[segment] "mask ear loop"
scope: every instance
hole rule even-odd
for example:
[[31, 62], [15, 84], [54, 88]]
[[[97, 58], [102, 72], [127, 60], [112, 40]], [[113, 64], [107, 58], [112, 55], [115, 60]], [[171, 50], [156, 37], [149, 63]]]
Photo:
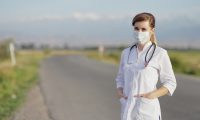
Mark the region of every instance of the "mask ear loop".
[[[152, 43], [152, 44], [149, 48], [145, 56], [145, 68], [147, 66], [149, 62], [152, 58], [155, 51], [156, 47], [155, 43]], [[152, 53], [150, 58], [147, 62], [147, 57], [148, 53], [152, 46], [154, 46], [153, 53]]]

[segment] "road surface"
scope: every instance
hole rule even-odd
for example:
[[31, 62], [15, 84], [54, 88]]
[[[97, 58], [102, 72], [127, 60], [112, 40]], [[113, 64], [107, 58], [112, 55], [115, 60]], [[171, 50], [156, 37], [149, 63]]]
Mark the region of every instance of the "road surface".
[[[40, 87], [46, 103], [48, 107], [50, 117], [54, 120], [120, 120], [120, 103], [117, 98], [115, 84], [115, 78], [118, 70], [118, 66], [113, 65], [100, 62], [88, 58], [83, 56], [73, 55], [66, 56], [56, 56], [43, 60], [40, 71]], [[200, 81], [196, 78], [180, 75], [176, 75], [177, 81], [177, 88], [173, 96], [173, 97], [166, 96], [159, 98], [161, 105], [162, 114], [163, 120], [200, 120]]]

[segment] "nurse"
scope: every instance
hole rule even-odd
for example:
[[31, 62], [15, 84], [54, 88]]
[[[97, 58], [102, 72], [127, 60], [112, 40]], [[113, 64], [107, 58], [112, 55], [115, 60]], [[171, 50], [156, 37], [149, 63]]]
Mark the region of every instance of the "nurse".
[[[155, 20], [154, 16], [150, 13], [140, 13], [135, 16], [132, 21], [133, 30], [134, 36], [136, 42], [129, 47], [124, 49], [121, 54], [121, 58], [118, 73], [115, 80], [116, 81], [117, 93], [119, 97], [119, 100], [121, 104], [121, 120], [162, 120], [160, 104], [158, 98], [165, 95], [172, 96], [175, 90], [177, 85], [175, 76], [172, 67], [171, 62], [167, 50], [158, 46], [156, 41], [155, 32]], [[157, 88], [156, 84], [159, 80], [161, 83], [161, 87]]]

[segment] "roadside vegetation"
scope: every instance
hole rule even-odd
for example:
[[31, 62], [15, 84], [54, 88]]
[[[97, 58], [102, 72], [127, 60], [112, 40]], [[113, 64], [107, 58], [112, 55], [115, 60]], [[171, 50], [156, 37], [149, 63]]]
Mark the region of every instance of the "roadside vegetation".
[[[200, 76], [200, 51], [198, 50], [168, 50], [168, 53], [170, 57], [173, 68], [175, 73], [180, 73], [189, 75]], [[91, 58], [105, 62], [118, 65], [120, 60], [121, 50], [117, 50], [107, 51], [102, 55], [99, 54], [97, 50], [90, 50], [92, 51], [88, 51], [87, 54], [88, 57]]]
[[9, 59], [4, 59], [0, 64], [0, 112], [0, 120], [7, 120], [17, 108], [22, 103], [23, 103], [25, 96], [27, 92], [33, 85], [37, 83], [38, 77], [38, 72], [39, 62], [44, 58], [44, 54], [41, 52], [21, 52], [23, 53], [18, 52], [17, 59], [17, 65], [13, 66], [12, 67]]
[[[50, 49], [36, 50], [24, 50], [16, 51], [16, 65], [14, 66], [11, 65], [10, 55], [8, 47], [9, 43], [13, 41], [10, 40], [0, 43], [0, 120], [9, 120], [10, 117], [19, 106], [25, 101], [25, 97], [30, 88], [38, 83], [39, 76], [38, 72], [40, 66], [40, 62], [45, 58], [49, 57], [53, 55], [65, 55], [70, 54], [74, 55], [76, 54], [89, 56], [87, 57], [98, 60], [104, 62], [112, 64], [119, 65], [122, 48], [105, 50], [106, 51], [102, 54], [99, 53], [96, 48], [91, 49], [69, 50], [54, 50]], [[169, 55], [175, 72], [180, 73], [191, 75], [200, 76], [200, 51], [194, 50], [168, 50]]]
[[15, 51], [16, 59], [16, 65], [13, 66], [11, 63], [9, 47], [10, 42], [14, 42], [11, 40], [6, 40], [2, 42], [0, 42], [0, 120], [9, 120], [16, 110], [20, 108], [20, 105], [25, 102], [26, 95], [31, 88], [38, 83], [39, 77], [39, 70], [40, 64], [42, 60], [53, 55], [80, 54], [81, 54], [81, 52], [75, 51], [58, 50], [46, 49], [39, 50], [33, 49], [17, 50]]

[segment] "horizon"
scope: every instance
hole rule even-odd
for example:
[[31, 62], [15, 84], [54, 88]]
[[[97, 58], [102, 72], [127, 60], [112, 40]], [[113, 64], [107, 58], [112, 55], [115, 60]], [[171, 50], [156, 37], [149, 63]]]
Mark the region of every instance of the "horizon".
[[[88, 0], [86, 1], [63, 0], [55, 1], [51, 0], [35, 1], [30, 1], [22, 0], [19, 2], [16, 0], [11, 1], [0, 1], [0, 40], [8, 38], [14, 38], [17, 43], [28, 43], [41, 44], [60, 45], [67, 44], [72, 47], [80, 46], [91, 46], [103, 44], [104, 45], [116, 45], [131, 44], [133, 41], [131, 21], [136, 14], [142, 12], [150, 12], [156, 17], [156, 34], [159, 45], [162, 45], [178, 47], [183, 47], [188, 46], [196, 48], [200, 48], [200, 36], [199, 32], [200, 24], [200, 17], [196, 15], [200, 14], [200, 1], [180, 1], [182, 0], [174, 1], [170, 0], [165, 2], [161, 1], [157, 1], [156, 4], [151, 1], [113, 1], [115, 0], [107, 1]], [[178, 3], [181, 6], [177, 6]]]

